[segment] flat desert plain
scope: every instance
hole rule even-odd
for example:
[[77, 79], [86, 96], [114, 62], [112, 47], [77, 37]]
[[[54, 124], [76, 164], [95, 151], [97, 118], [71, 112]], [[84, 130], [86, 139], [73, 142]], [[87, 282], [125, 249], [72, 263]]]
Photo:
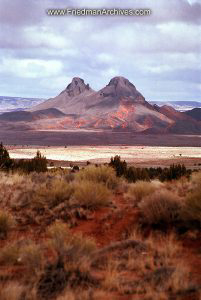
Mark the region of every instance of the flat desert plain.
[[33, 158], [38, 150], [50, 161], [56, 162], [56, 165], [64, 166], [68, 166], [70, 162], [78, 163], [80, 165], [84, 164], [88, 161], [95, 163], [102, 163], [109, 162], [111, 157], [119, 154], [123, 160], [124, 159], [130, 164], [134, 164], [140, 166], [166, 166], [175, 163], [183, 163], [189, 167], [201, 165], [201, 147], [178, 147], [134, 146], [79, 146], [57, 147], [25, 147], [27, 146], [19, 147], [13, 147], [8, 147], [11, 158], [18, 159], [28, 159]]

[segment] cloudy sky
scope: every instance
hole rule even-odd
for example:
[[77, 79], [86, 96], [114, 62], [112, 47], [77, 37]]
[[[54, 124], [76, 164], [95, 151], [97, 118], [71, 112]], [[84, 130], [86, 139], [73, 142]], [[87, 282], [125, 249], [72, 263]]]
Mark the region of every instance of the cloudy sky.
[[[95, 0], [16, 0], [10, 1], [0, 0], [0, 95], [30, 97], [38, 97], [47, 98], [55, 96], [63, 90], [73, 77], [81, 77], [93, 88], [97, 90], [105, 86], [112, 77], [121, 75], [128, 78], [148, 100], [201, 100], [201, 59], [200, 55], [201, 47], [201, 0]], [[141, 17], [115, 16], [79, 17], [75, 16], [51, 17], [46, 14], [47, 8], [69, 8], [149, 8], [153, 11], [151, 16]]]

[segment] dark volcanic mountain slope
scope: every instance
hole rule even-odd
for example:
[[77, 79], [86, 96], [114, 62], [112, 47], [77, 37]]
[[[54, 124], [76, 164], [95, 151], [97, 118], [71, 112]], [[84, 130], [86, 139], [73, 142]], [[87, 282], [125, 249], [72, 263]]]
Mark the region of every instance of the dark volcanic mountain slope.
[[30, 122], [41, 119], [45, 119], [60, 118], [65, 116], [65, 114], [55, 108], [49, 108], [49, 109], [34, 111], [36, 112], [20, 111], [4, 113], [1, 116], [0, 114], [0, 119], [1, 121], [14, 122]]
[[104, 107], [109, 109], [112, 108], [116, 109], [122, 102], [123, 100], [127, 101], [128, 104], [132, 104], [136, 103], [145, 105], [151, 108], [151, 104], [150, 106], [149, 103], [145, 101], [144, 97], [140, 94], [132, 83], [127, 79], [123, 77], [114, 77], [114, 78], [110, 80], [109, 84], [98, 92], [90, 96], [87, 100], [86, 104], [86, 108], [89, 109], [95, 107], [99, 107], [100, 110], [103, 106]]
[[159, 107], [155, 105], [154, 107], [160, 112], [164, 115], [168, 117], [170, 119], [174, 121], [175, 122], [166, 128], [166, 132], [170, 133], [181, 134], [200, 134], [201, 132], [201, 123], [198, 122], [190, 116], [185, 113], [177, 111], [172, 107], [165, 105], [161, 107]]
[[1, 115], [0, 116], [0, 120], [2, 121], [13, 122], [17, 122], [22, 121], [29, 122], [34, 120], [33, 116], [31, 112], [21, 111], [15, 111], [17, 112], [12, 112], [4, 113]]
[[198, 121], [201, 121], [201, 108], [194, 108], [194, 109], [187, 111], [182, 114], [184, 114], [191, 117], [192, 118]]

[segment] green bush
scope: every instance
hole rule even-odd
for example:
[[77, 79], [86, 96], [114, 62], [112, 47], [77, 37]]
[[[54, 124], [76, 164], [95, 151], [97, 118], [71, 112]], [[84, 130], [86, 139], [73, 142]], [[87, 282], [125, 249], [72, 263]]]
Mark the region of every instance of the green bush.
[[135, 182], [139, 180], [144, 181], [150, 181], [150, 177], [147, 169], [143, 168], [139, 168], [129, 167], [126, 171], [124, 175], [127, 180], [129, 181], [127, 182]]
[[27, 160], [20, 160], [16, 163], [15, 164], [14, 168], [22, 171], [26, 173], [35, 172], [46, 172], [47, 170], [47, 159], [43, 156], [41, 155], [40, 151], [37, 151], [36, 155], [33, 159]]
[[114, 168], [115, 171], [117, 176], [120, 177], [126, 174], [127, 168], [127, 163], [124, 161], [126, 160], [122, 161], [121, 160], [120, 156], [116, 155], [114, 158], [112, 157], [110, 162], [109, 165], [110, 167]]
[[189, 177], [191, 173], [191, 170], [187, 170], [185, 166], [180, 164], [176, 165], [173, 164], [168, 168], [163, 169], [162, 173], [160, 174], [159, 178], [161, 181], [170, 180], [176, 180], [182, 177], [182, 176], [186, 176]]
[[6, 170], [10, 169], [13, 165], [13, 160], [10, 159], [9, 153], [5, 147], [4, 147], [2, 143], [0, 143], [0, 169]]
[[150, 179], [158, 179], [161, 181], [168, 181], [178, 179], [182, 177], [183, 176], [189, 177], [191, 174], [191, 170], [187, 170], [185, 166], [180, 164], [176, 165], [172, 165], [168, 168], [163, 169], [159, 167], [160, 168], [136, 168], [132, 166], [127, 168], [127, 164], [124, 159], [122, 162], [120, 156], [116, 156], [113, 158], [112, 156], [109, 166], [113, 167], [116, 173], [116, 175], [120, 177], [123, 176], [129, 181], [127, 182], [135, 182], [139, 180], [148, 181], [150, 181]]

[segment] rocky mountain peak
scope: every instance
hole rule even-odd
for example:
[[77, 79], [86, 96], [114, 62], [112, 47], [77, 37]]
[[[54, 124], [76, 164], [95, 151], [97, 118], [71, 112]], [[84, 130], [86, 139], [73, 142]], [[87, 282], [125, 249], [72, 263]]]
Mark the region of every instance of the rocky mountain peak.
[[100, 94], [104, 96], [102, 97], [112, 97], [113, 99], [114, 100], [119, 101], [123, 99], [130, 100], [128, 101], [133, 102], [144, 103], [145, 101], [144, 97], [140, 94], [132, 83], [127, 79], [121, 76], [117, 76], [117, 77], [112, 78], [107, 86], [100, 91]]
[[87, 90], [91, 90], [90, 86], [88, 85], [90, 84], [85, 84], [84, 80], [78, 77], [74, 77], [72, 80], [72, 82], [66, 87], [65, 92], [69, 95], [67, 96], [73, 97], [78, 95]]
[[135, 86], [127, 79], [125, 77], [119, 76], [115, 76], [117, 77], [112, 78], [109, 83], [108, 86], [116, 86], [114, 87], [121, 86], [123, 89], [123, 87], [127, 87], [134, 88], [136, 90]]

